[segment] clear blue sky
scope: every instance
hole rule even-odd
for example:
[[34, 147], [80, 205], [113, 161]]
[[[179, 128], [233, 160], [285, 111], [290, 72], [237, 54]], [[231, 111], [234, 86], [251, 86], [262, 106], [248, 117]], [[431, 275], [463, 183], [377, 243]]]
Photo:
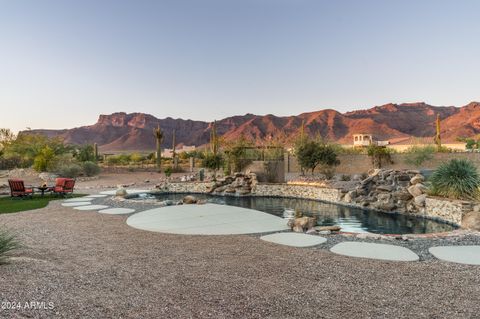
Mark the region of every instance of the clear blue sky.
[[167, 116], [205, 120], [211, 120], [244, 113], [287, 115], [328, 108], [344, 111], [395, 102], [423, 101], [435, 105], [463, 105], [480, 98], [480, 1], [404, 0], [323, 1], [319, 0], [190, 0], [154, 1], [128, 0], [102, 1], [0, 0], [0, 127], [9, 127], [17, 130], [26, 128], [59, 128], [93, 124], [100, 113], [109, 113], [117, 111], [146, 112], [162, 118]]

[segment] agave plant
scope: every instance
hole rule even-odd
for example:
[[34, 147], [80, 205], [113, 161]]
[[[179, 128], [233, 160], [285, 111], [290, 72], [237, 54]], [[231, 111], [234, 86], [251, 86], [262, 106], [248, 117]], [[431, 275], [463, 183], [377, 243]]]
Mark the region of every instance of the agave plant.
[[432, 194], [457, 199], [474, 199], [478, 197], [480, 184], [480, 177], [474, 164], [470, 161], [462, 159], [454, 159], [441, 165], [440, 165], [430, 178]]
[[4, 230], [0, 230], [0, 264], [2, 264], [6, 262], [9, 254], [10, 253], [15, 250], [21, 248], [21, 246], [18, 241], [17, 241], [15, 236]]

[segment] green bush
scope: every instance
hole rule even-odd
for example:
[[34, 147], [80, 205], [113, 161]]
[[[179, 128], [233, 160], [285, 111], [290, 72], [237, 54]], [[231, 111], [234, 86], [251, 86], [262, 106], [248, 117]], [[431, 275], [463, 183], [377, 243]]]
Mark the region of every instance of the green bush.
[[166, 176], [166, 177], [170, 177], [173, 171], [172, 167], [169, 167], [165, 168], [164, 172]]
[[57, 156], [52, 148], [47, 145], [47, 146], [43, 147], [35, 157], [34, 159], [33, 168], [38, 172], [42, 172], [49, 171], [53, 170], [57, 163]]
[[5, 263], [10, 253], [15, 250], [21, 248], [21, 246], [14, 235], [10, 234], [8, 231], [4, 230], [0, 230], [0, 264]]
[[474, 199], [478, 197], [480, 184], [480, 177], [475, 166], [471, 161], [460, 159], [454, 159], [439, 166], [437, 170], [432, 175], [429, 180], [431, 183], [431, 193], [435, 195], [458, 199]]
[[94, 146], [89, 144], [85, 144], [87, 145], [80, 146], [77, 153], [77, 157], [78, 161], [83, 162], [92, 162], [96, 160], [95, 155]]
[[202, 161], [202, 166], [208, 169], [214, 170], [215, 171], [221, 168], [223, 163], [223, 157], [219, 154], [215, 154], [211, 152], [210, 152], [208, 153], [207, 153]]
[[99, 166], [95, 163], [90, 161], [85, 161], [87, 162], [82, 163], [82, 167], [83, 173], [87, 176], [95, 176], [99, 174], [101, 170]]
[[69, 163], [71, 164], [65, 164], [59, 167], [57, 171], [57, 174], [62, 177], [72, 178], [76, 178], [77, 177], [82, 173], [82, 169], [79, 165], [74, 163]]

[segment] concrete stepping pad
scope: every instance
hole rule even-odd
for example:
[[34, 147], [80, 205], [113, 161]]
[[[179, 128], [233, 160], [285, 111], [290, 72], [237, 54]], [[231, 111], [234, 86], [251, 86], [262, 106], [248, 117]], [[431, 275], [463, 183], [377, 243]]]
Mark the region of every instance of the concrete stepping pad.
[[108, 214], [127, 214], [134, 213], [135, 211], [135, 209], [123, 208], [110, 208], [108, 209], [100, 210], [99, 213]]
[[83, 202], [90, 201], [94, 200], [92, 198], [84, 197], [80, 197], [78, 198], [73, 198], [67, 199], [63, 202]]
[[289, 233], [279, 233], [267, 235], [260, 237], [260, 239], [265, 241], [287, 246], [298, 247], [310, 247], [318, 245], [325, 243], [328, 240], [320, 236], [297, 233]]
[[108, 196], [109, 195], [101, 194], [96, 194], [92, 195], [89, 195], [84, 198], [103, 198]]
[[429, 251], [432, 255], [441, 260], [451, 262], [472, 265], [480, 265], [480, 246], [471, 245], [469, 246], [443, 246], [433, 247], [429, 248]]
[[87, 201], [89, 202], [72, 202], [62, 203], [61, 205], [65, 207], [75, 207], [82, 206], [91, 205], [91, 202]]
[[74, 207], [74, 209], [83, 211], [87, 211], [100, 210], [108, 208], [110, 206], [102, 205], [89, 205], [85, 206], [80, 206]]
[[127, 220], [127, 224], [132, 227], [139, 229], [158, 232], [189, 235], [223, 235], [259, 233], [280, 231], [288, 229], [285, 219], [255, 210], [232, 206], [213, 204], [205, 204], [203, 205], [183, 205], [162, 207], [140, 212], [131, 216]]
[[419, 256], [409, 249], [399, 246], [383, 244], [359, 242], [342, 242], [332, 247], [330, 251], [337, 254], [353, 257], [368, 258], [373, 259], [395, 261], [419, 261]]
[[[126, 190], [128, 195], [131, 195], [143, 193], [147, 193], [151, 192], [151, 190], [137, 189], [124, 189]], [[115, 195], [117, 191], [116, 188], [115, 190], [105, 191], [100, 192], [101, 195]]]

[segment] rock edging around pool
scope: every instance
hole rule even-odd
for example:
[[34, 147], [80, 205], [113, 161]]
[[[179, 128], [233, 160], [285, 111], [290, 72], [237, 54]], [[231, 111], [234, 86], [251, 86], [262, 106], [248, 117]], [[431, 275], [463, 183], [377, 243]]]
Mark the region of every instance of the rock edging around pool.
[[[393, 212], [364, 206], [354, 203], [349, 203], [344, 201], [345, 194], [343, 190], [338, 188], [333, 188], [310, 185], [272, 184], [263, 184], [258, 183], [247, 196], [287, 197], [317, 200], [349, 207], [361, 208], [366, 210], [387, 213]], [[462, 227], [462, 219], [464, 215], [473, 209], [472, 205], [467, 202], [440, 198], [427, 197], [424, 209], [418, 212], [412, 213], [408, 212], [394, 212], [392, 213], [402, 214], [426, 218], [451, 224], [458, 227]], [[158, 190], [151, 191], [153, 193], [210, 193], [211, 186], [212, 182], [173, 182], [162, 185]]]

